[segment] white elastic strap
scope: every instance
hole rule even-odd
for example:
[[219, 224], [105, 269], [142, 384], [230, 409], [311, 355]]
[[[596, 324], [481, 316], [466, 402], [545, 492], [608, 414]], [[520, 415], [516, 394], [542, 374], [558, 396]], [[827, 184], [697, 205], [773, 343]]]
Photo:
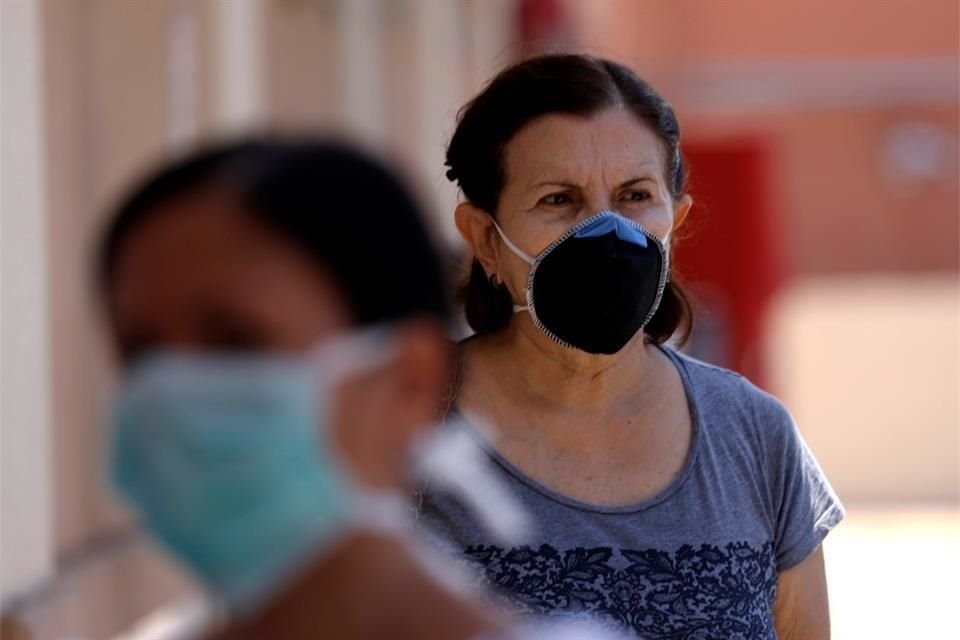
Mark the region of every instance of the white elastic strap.
[[396, 345], [391, 339], [395, 336], [393, 332], [387, 325], [376, 325], [366, 328], [360, 329], [322, 344], [314, 348], [311, 358], [323, 371], [326, 376], [338, 381], [376, 371], [388, 365], [399, 354]]
[[[491, 216], [491, 221], [501, 238], [509, 249], [516, 255], [530, 265], [533, 266], [535, 259], [522, 250], [509, 239], [495, 220]], [[513, 304], [513, 313], [517, 313], [530, 310], [527, 305], [521, 305]]]
[[491, 217], [491, 221], [503, 241], [512, 252], [531, 266], [535, 263], [535, 259], [514, 244], [506, 235], [495, 220]]

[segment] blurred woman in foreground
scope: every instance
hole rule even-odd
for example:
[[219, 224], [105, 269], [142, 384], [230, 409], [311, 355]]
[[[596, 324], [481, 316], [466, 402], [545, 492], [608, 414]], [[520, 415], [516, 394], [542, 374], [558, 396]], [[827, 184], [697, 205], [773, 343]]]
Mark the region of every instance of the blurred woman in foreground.
[[229, 614], [218, 638], [449, 638], [498, 637], [503, 625], [438, 582], [417, 561], [403, 533], [406, 507], [397, 497], [406, 485], [410, 447], [431, 420], [448, 373], [447, 300], [441, 266], [416, 207], [404, 188], [380, 166], [345, 148], [327, 144], [254, 141], [202, 153], [159, 172], [133, 192], [113, 215], [99, 252], [99, 287], [125, 381], [114, 412], [110, 459], [112, 483], [136, 510], [145, 528], [197, 577]]

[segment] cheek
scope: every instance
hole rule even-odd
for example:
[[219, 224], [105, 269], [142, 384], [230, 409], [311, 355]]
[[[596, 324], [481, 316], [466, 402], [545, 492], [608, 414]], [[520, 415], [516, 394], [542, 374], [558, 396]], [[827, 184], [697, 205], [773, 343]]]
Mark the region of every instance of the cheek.
[[[520, 214], [508, 223], [510, 225], [503, 230], [515, 244], [533, 258], [539, 254], [577, 222], [576, 216], [545, 213], [535, 211]], [[510, 257], [514, 255], [504, 243], [501, 248], [503, 252], [509, 253]], [[518, 262], [525, 264], [522, 260], [518, 256]]]
[[668, 207], [658, 207], [647, 212], [637, 220], [650, 232], [659, 238], [662, 242], [667, 243], [672, 230], [673, 222], [673, 215], [672, 210]]
[[[569, 224], [551, 224], [527, 220], [522, 223], [514, 222], [509, 229], [504, 230], [513, 243], [533, 259], [569, 228]], [[519, 292], [525, 289], [531, 265], [521, 257], [517, 255], [498, 236], [497, 261], [497, 269], [500, 279], [505, 281], [514, 292]]]

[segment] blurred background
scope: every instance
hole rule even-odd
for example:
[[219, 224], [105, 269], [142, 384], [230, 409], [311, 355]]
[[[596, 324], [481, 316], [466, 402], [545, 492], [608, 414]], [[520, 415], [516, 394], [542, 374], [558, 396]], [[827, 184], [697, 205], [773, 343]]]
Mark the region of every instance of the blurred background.
[[574, 50], [615, 58], [633, 67], [675, 105], [681, 121], [696, 203], [676, 263], [703, 307], [690, 350], [700, 357], [741, 371], [784, 399], [850, 513], [826, 544], [835, 638], [941, 637], [958, 626], [953, 611], [960, 596], [960, 207], [958, 145], [960, 122], [960, 3], [956, 0], [393, 0], [1, 0], [0, 147], [2, 151], [2, 403], [0, 407], [0, 596], [5, 608], [42, 637], [103, 638], [121, 634], [190, 587], [154, 550], [122, 534], [127, 519], [103, 488], [100, 469], [101, 419], [111, 387], [110, 369], [87, 279], [91, 243], [107, 206], [125, 184], [152, 164], [194, 145], [254, 129], [328, 131], [378, 150], [414, 183], [431, 213], [438, 237], [460, 253], [451, 215], [459, 194], [443, 175], [443, 153], [459, 107], [498, 69], [532, 52]]

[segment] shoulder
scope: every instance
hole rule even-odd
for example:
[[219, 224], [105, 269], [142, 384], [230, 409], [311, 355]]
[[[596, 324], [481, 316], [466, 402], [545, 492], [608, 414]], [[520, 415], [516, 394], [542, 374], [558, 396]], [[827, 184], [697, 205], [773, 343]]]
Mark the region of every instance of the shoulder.
[[752, 435], [764, 441], [779, 440], [792, 437], [795, 428], [791, 413], [777, 397], [762, 389], [740, 374], [724, 368], [704, 362], [664, 346], [665, 351], [679, 369], [688, 394], [699, 415], [700, 423], [712, 425], [725, 424], [747, 430]]

